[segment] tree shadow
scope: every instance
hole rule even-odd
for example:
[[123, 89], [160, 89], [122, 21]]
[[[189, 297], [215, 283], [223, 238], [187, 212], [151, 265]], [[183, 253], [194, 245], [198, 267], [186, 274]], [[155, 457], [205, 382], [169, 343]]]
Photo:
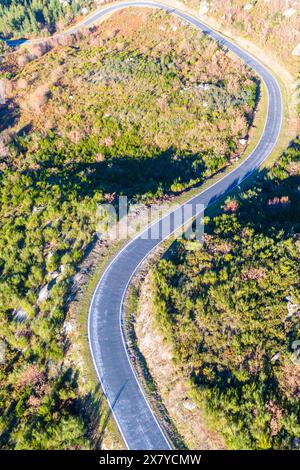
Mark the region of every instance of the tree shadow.
[[15, 47], [20, 46], [28, 41], [29, 40], [25, 38], [13, 39], [6, 39], [2, 37], [0, 37], [0, 39], [4, 41], [9, 47]]
[[[243, 226], [251, 226], [256, 232], [269, 236], [281, 232], [283, 238], [292, 234], [300, 233], [300, 210], [299, 197], [300, 175], [287, 175], [282, 179], [275, 176], [270, 178], [267, 169], [257, 173], [257, 181], [254, 185], [257, 191], [249, 189], [249, 197], [243, 196], [240, 200], [243, 206], [241, 210], [236, 213], [237, 221]], [[237, 195], [238, 200], [241, 196]]]
[[[186, 189], [202, 183], [205, 177], [205, 164], [200, 154], [188, 154], [180, 156], [175, 155], [174, 150], [170, 147], [167, 151], [151, 157], [130, 157], [124, 156], [107, 159], [101, 162], [91, 163], [82, 162], [56, 163], [53, 154], [47, 159], [41, 162], [38, 170], [27, 170], [23, 173], [30, 175], [33, 185], [37, 185], [41, 180], [52, 186], [58, 185], [66, 198], [70, 193], [75, 194], [79, 201], [87, 196], [92, 196], [100, 190], [104, 193], [116, 193], [116, 195], [126, 195], [129, 200], [140, 200], [149, 195], [150, 199], [158, 195], [182, 193], [182, 188]], [[171, 187], [175, 183], [177, 187]]]
[[29, 123], [25, 125], [17, 132], [17, 136], [19, 137], [23, 137], [27, 135], [32, 129], [32, 123]]
[[[297, 162], [300, 166], [300, 143], [297, 141], [292, 141], [282, 158], [270, 169], [266, 168], [248, 172], [241, 183], [238, 179], [232, 182], [225, 194], [214, 195], [209, 201], [209, 206], [205, 210], [205, 214], [210, 218], [205, 227], [205, 232], [213, 231], [214, 224], [213, 217], [225, 214], [224, 209], [224, 203], [227, 198], [233, 198], [237, 200], [240, 208], [233, 214], [236, 219], [238, 224], [243, 227], [251, 227], [258, 234], [262, 234], [269, 237], [281, 238], [282, 240], [300, 233], [300, 205], [299, 201], [300, 187], [300, 174], [288, 174], [288, 171], [281, 165], [281, 161], [286, 158], [291, 153], [299, 153], [294, 160], [291, 154], [290, 163]], [[177, 252], [178, 244], [178, 240], [175, 240], [164, 254], [163, 258], [168, 259], [172, 259], [175, 263], [180, 261], [180, 257]], [[224, 224], [224, 230], [230, 230]], [[195, 222], [192, 227], [195, 229]], [[231, 235], [231, 231], [226, 234]]]
[[[299, 202], [300, 186], [300, 176], [299, 172], [300, 158], [300, 143], [297, 141], [292, 141], [280, 160], [270, 169], [265, 168], [247, 172], [243, 180], [241, 189], [237, 180], [233, 182], [224, 196], [234, 198], [239, 202], [240, 209], [236, 211], [235, 216], [238, 222], [243, 226], [248, 226], [253, 228], [255, 232], [270, 236], [275, 234], [281, 232], [283, 237], [292, 234], [300, 233], [300, 206]], [[218, 208], [208, 208], [206, 212], [208, 216], [218, 215], [224, 213], [223, 202], [224, 204], [224, 197]], [[292, 168], [293, 164], [298, 165], [297, 169]], [[210, 203], [214, 202], [213, 198]]]
[[[111, 411], [106, 401], [105, 395], [99, 383], [92, 391], [84, 395], [80, 394], [75, 399], [73, 398], [64, 402], [64, 408], [67, 408], [73, 414], [80, 416], [84, 423], [90, 440], [94, 449], [100, 449], [103, 439], [111, 418]], [[70, 386], [73, 391], [78, 389], [79, 374], [78, 370], [74, 370], [70, 366], [60, 378], [57, 384], [57, 390], [56, 395], [58, 395], [59, 391], [65, 387]], [[118, 396], [121, 394], [122, 390], [121, 390]]]
[[85, 422], [91, 431], [90, 438], [94, 449], [100, 449], [108, 426], [111, 419], [112, 413], [110, 408], [107, 403], [104, 393], [99, 383], [94, 389], [94, 390], [78, 400], [78, 405], [80, 409], [83, 416]]
[[5, 104], [0, 104], [0, 132], [4, 131], [6, 129], [15, 125], [18, 120], [20, 116], [20, 108], [13, 99], [8, 99]]

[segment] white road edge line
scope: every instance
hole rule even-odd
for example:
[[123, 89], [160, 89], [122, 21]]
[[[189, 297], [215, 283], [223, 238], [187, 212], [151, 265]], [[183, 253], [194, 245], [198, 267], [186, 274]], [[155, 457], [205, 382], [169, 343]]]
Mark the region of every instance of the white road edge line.
[[[131, 280], [145, 260], [164, 240], [159, 240], [157, 244], [149, 251], [136, 268], [132, 274], [127, 284], [123, 294], [119, 315], [119, 324], [121, 332], [124, 349], [129, 363], [134, 375], [135, 379], [147, 405], [169, 447], [170, 443], [166, 437], [164, 432], [153, 411], [138, 380], [127, 351], [126, 343], [122, 326], [123, 310], [123, 303]], [[141, 232], [132, 239], [128, 241], [122, 249], [115, 255], [113, 259], [108, 265], [102, 275], [96, 287], [90, 303], [88, 319], [88, 331], [90, 331], [90, 327], [91, 307], [99, 286], [106, 273], [117, 259], [120, 254], [127, 249], [129, 245], [147, 231], [161, 219], [158, 219], [148, 226]], [[269, 114], [269, 93], [267, 93], [268, 101], [268, 109], [262, 134], [256, 146], [246, 159], [245, 159], [231, 171], [204, 190], [199, 192], [196, 196], [193, 196], [182, 204], [182, 206], [189, 203], [193, 199], [203, 194], [211, 188], [236, 171], [248, 160], [252, 157], [260, 143], [264, 135]], [[89, 334], [88, 336], [91, 355], [96, 372], [117, 425], [121, 435], [128, 449], [129, 449], [129, 446], [120, 427], [108, 397], [105, 392], [104, 385], [97, 369]], [[143, 7], [143, 5], [138, 5], [133, 2], [129, 5], [130, 2], [126, 2], [126, 5], [120, 4], [116, 5], [115, 11], [133, 6], [138, 6]], [[246, 52], [252, 58], [266, 68], [265, 65], [258, 60], [245, 50], [235, 44], [234, 44], [242, 53]], [[172, 14], [181, 17], [179, 8], [169, 12]], [[262, 161], [258, 167], [269, 157], [277, 142], [274, 142], [268, 156]], [[149, 5], [149, 8], [161, 8], [160, 4], [156, 3], [157, 6]], [[162, 219], [170, 215], [174, 211], [171, 209]], [[224, 196], [222, 195], [213, 202], [214, 205]], [[192, 23], [189, 23], [195, 28], [203, 30], [200, 26], [196, 26]], [[237, 187], [241, 183], [238, 183], [232, 187], [230, 192]], [[257, 170], [255, 167], [247, 177], [247, 180], [253, 172]], [[225, 38], [229, 42], [231, 41], [216, 31], [216, 33]], [[282, 126], [283, 116], [281, 113], [281, 122], [280, 129]], [[282, 94], [279, 86], [281, 97], [281, 106], [282, 104]], [[105, 8], [102, 13], [104, 13], [102, 18], [105, 17]], [[267, 86], [262, 77], [260, 77], [265, 84], [267, 90]], [[189, 22], [187, 18], [182, 18], [188, 22]], [[110, 10], [107, 14], [112, 14]], [[201, 20], [197, 20], [201, 25]], [[188, 16], [194, 17], [191, 15], [187, 14]], [[278, 81], [273, 77], [276, 82]]]

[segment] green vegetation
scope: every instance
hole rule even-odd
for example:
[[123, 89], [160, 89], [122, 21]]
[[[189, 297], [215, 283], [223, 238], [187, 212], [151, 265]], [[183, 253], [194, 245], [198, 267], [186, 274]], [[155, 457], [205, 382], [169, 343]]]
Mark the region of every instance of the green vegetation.
[[300, 173], [300, 143], [296, 140], [272, 169], [261, 174], [255, 186], [232, 198], [227, 199], [221, 213], [206, 220], [206, 232], [203, 248], [195, 242], [185, 241], [178, 242], [167, 257], [160, 261], [153, 275], [153, 287], [155, 291], [155, 315], [167, 339], [172, 342], [176, 362], [190, 383], [192, 396], [206, 411], [224, 435], [230, 448], [257, 449], [287, 449], [299, 447], [300, 430], [299, 425], [299, 355], [294, 342], [300, 338], [299, 320], [300, 306], [299, 278], [300, 274], [300, 216], [299, 195]]
[[[15, 71], [14, 88], [10, 97], [20, 109], [21, 115], [16, 127], [20, 131], [29, 124], [34, 127], [35, 133], [20, 139], [18, 145], [24, 146], [27, 154], [34, 148], [34, 156], [41, 147], [45, 159], [45, 145], [49, 156], [58, 152], [55, 146], [60, 148], [61, 161], [71, 154], [81, 166], [94, 164], [93, 173], [89, 178], [89, 184], [100, 177], [109, 190], [130, 193], [147, 193], [160, 196], [166, 191], [178, 192], [200, 182], [225, 166], [244, 149], [239, 140], [247, 135], [253, 116], [253, 111], [260, 92], [257, 81], [238, 60], [231, 59], [210, 40], [201, 36], [191, 28], [186, 28], [186, 35], [176, 33], [181, 44], [177, 47], [172, 37], [173, 27], [178, 28], [177, 21], [172, 19], [166, 31], [161, 31], [155, 23], [150, 32], [139, 30], [132, 39], [126, 37], [126, 28], [115, 34], [123, 25], [116, 25], [110, 35], [109, 40], [104, 47], [102, 35], [94, 35], [91, 41], [82, 42], [81, 47], [70, 46], [50, 51], [39, 60], [30, 63], [20, 71]], [[34, 54], [41, 55], [41, 51], [34, 45], [32, 51], [20, 53], [16, 58], [17, 63], [26, 63]], [[120, 172], [126, 173], [126, 179], [117, 178]], [[150, 173], [151, 177], [145, 189], [145, 180]], [[140, 50], [140, 43], [145, 44], [145, 51]], [[12, 71], [4, 65], [5, 74]], [[100, 176], [95, 174], [96, 169], [100, 170]], [[33, 111], [38, 115], [32, 120]]]
[[253, 40], [265, 50], [272, 52], [280, 61], [287, 68], [295, 74], [299, 71], [299, 56], [296, 52], [297, 45], [300, 44], [300, 27], [299, 4], [291, 0], [280, 0], [267, 2], [262, 0], [245, 2], [245, 0], [214, 0], [208, 3], [211, 4], [207, 15], [215, 17], [223, 24], [227, 27], [231, 26], [245, 37]]
[[90, 6], [93, 1], [77, 0], [68, 0], [64, 1], [56, 0], [2, 0], [0, 6], [0, 36], [5, 37], [20, 37], [33, 34], [36, 35], [41, 33], [46, 34], [53, 34], [60, 27], [71, 21], [76, 16], [80, 14], [82, 9]]
[[210, 40], [166, 13], [120, 12], [87, 37], [67, 38], [65, 45], [49, 44], [5, 54], [1, 63], [5, 100], [0, 109], [0, 220], [0, 318], [2, 347], [5, 351], [5, 361], [0, 367], [0, 415], [0, 445], [5, 448], [84, 448], [102, 445], [98, 419], [90, 419], [89, 409], [100, 406], [97, 393], [82, 387], [82, 371], [69, 355], [69, 344], [72, 339], [67, 313], [71, 288], [76, 281], [75, 274], [88, 249], [93, 245], [97, 221], [97, 205], [104, 201], [115, 201], [118, 194], [126, 194], [131, 201], [141, 200], [150, 201], [197, 184], [227, 164], [244, 149], [238, 139], [247, 136], [260, 89], [257, 78], [238, 61], [231, 58]]

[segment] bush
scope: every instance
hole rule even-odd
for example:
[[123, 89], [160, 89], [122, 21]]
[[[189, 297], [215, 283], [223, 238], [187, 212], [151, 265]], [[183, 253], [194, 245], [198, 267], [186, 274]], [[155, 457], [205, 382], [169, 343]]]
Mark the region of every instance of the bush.
[[[247, 190], [234, 199], [227, 200], [221, 214], [207, 220], [203, 249], [190, 250], [188, 241], [180, 241], [173, 248], [171, 258], [160, 261], [152, 276], [152, 283], [155, 300], [155, 317], [168, 340], [172, 342], [176, 362], [185, 377], [189, 380], [192, 396], [198, 404], [206, 409], [218, 428], [224, 435], [230, 448], [237, 449], [298, 449], [300, 436], [296, 418], [299, 414], [299, 365], [293, 361], [295, 354], [293, 342], [299, 338], [300, 292], [299, 286], [300, 270], [300, 211], [299, 196], [300, 174], [299, 168], [300, 156], [300, 142], [296, 141], [274, 167], [256, 183], [253, 189]], [[270, 201], [276, 201], [276, 212], [270, 210]]]

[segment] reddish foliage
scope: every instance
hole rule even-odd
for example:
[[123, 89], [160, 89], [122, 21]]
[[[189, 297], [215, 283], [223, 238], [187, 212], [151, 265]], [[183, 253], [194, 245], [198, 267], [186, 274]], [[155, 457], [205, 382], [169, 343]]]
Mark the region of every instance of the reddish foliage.
[[230, 199], [229, 201], [225, 203], [224, 207], [224, 211], [227, 212], [237, 212], [237, 211], [239, 207], [239, 202], [234, 199]]
[[104, 196], [106, 202], [110, 204], [111, 203], [115, 200], [116, 195], [115, 191], [114, 193], [106, 193]]
[[290, 175], [293, 176], [300, 174], [300, 162], [290, 162], [287, 168]]
[[275, 402], [271, 401], [270, 401], [266, 403], [266, 407], [267, 411], [271, 414], [270, 427], [271, 435], [274, 436], [277, 434], [280, 429], [280, 420], [282, 415], [282, 411], [281, 410]]
[[45, 374], [35, 365], [29, 365], [23, 372], [18, 379], [17, 384], [18, 387], [23, 387], [27, 385], [32, 385], [34, 386], [38, 384], [42, 384], [44, 382], [45, 378]]
[[244, 270], [244, 272], [242, 274], [242, 278], [244, 281], [251, 280], [255, 280], [259, 281], [265, 279], [266, 275], [266, 271], [262, 268], [251, 268]]

